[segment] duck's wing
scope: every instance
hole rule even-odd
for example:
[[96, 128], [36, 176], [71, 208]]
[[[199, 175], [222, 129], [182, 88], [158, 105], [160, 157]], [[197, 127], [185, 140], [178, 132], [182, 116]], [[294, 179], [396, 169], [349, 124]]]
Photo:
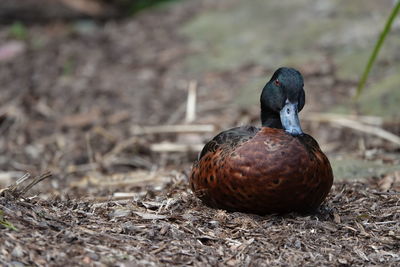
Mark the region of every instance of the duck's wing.
[[[317, 141], [311, 136], [307, 134], [304, 133], [304, 134], [297, 136], [297, 138], [304, 147], [309, 154], [310, 157], [315, 158], [315, 156], [321, 154], [325, 156], [321, 150], [319, 145]], [[327, 160], [329, 164], [329, 162], [326, 157], [326, 161]]]
[[200, 153], [198, 159], [199, 160], [205, 155], [209, 152], [214, 152], [222, 147], [224, 148], [233, 149], [244, 142], [252, 138], [260, 129], [260, 128], [252, 126], [240, 126], [242, 127], [237, 127], [221, 132], [206, 144]]

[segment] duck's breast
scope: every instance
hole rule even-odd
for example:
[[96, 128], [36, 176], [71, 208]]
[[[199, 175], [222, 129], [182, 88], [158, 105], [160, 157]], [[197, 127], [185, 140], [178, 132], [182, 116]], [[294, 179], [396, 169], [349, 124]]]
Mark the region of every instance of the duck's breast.
[[319, 147], [317, 143], [311, 136], [305, 135], [294, 137], [286, 133], [282, 130], [263, 127], [254, 137], [242, 143], [233, 149], [228, 148], [221, 145], [212, 153], [206, 153], [199, 161], [193, 171], [190, 179], [193, 191], [206, 203], [212, 206], [225, 209], [261, 213], [311, 210], [316, 208], [323, 200], [329, 192], [333, 180], [332, 171], [328, 160]]

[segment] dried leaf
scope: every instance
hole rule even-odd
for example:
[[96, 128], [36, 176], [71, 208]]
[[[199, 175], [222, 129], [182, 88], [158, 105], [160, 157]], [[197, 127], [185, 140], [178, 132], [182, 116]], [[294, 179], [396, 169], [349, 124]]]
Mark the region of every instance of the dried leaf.
[[341, 222], [341, 220], [339, 214], [336, 212], [333, 213], [334, 218], [334, 222], [338, 224], [342, 223]]
[[393, 188], [391, 187], [395, 187], [396, 184], [400, 184], [400, 171], [395, 171], [395, 172], [387, 174], [381, 179], [378, 183], [379, 188], [383, 191], [387, 191], [391, 189]]

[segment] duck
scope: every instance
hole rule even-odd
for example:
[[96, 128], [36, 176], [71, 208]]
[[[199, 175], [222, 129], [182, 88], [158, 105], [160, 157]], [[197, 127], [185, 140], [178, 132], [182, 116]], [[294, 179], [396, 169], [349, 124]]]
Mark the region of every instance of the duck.
[[302, 131], [298, 114], [303, 109], [305, 102], [304, 79], [300, 72], [294, 68], [282, 67], [275, 71], [262, 90], [260, 99], [261, 109], [261, 127], [249, 126], [241, 126], [223, 131], [206, 143], [193, 165], [189, 178], [189, 184], [192, 191], [205, 205], [218, 209], [263, 215], [267, 214], [296, 212], [303, 213], [315, 212], [328, 195], [333, 183], [333, 175], [331, 166], [327, 157], [321, 150], [316, 140], [311, 136]]

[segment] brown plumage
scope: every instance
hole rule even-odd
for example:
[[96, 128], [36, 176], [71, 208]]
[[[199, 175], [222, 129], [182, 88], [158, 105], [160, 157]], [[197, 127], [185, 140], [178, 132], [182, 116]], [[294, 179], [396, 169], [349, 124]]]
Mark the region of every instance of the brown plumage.
[[316, 141], [309, 135], [294, 137], [279, 129], [263, 127], [250, 139], [234, 146], [228, 143], [222, 144], [214, 151], [207, 151], [199, 161], [195, 163], [190, 178], [190, 185], [194, 193], [207, 205], [232, 211], [240, 211], [260, 214], [296, 211], [304, 212], [316, 209], [325, 198], [330, 190], [333, 180], [332, 170], [328, 160], [319, 147]]
[[[333, 182], [332, 170], [328, 159], [320, 149], [318, 144], [311, 136], [302, 133], [300, 126], [290, 133], [282, 129], [278, 129], [281, 122], [272, 121], [272, 125], [278, 125], [278, 127], [267, 127], [271, 122], [271, 114], [267, 123], [263, 123], [263, 127], [259, 128], [253, 127], [238, 127], [222, 132], [207, 143], [193, 167], [190, 177], [190, 186], [195, 195], [208, 205], [212, 207], [224, 209], [231, 211], [238, 211], [261, 214], [272, 213], [282, 213], [294, 211], [303, 212], [313, 211], [321, 204], [329, 192]], [[286, 120], [281, 117], [285, 129]], [[276, 80], [275, 73], [270, 82]], [[284, 103], [278, 110], [284, 110]], [[281, 94], [287, 94], [283, 89]]]

